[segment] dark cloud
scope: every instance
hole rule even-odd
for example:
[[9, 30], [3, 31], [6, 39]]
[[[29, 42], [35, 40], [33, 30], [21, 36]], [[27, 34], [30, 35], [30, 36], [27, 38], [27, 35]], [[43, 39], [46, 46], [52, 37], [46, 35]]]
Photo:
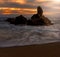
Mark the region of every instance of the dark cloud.
[[[6, 7], [19, 8], [36, 8], [38, 6], [42, 6], [43, 8], [47, 8], [49, 6], [47, 6], [50, 2], [50, 1], [38, 2], [35, 1], [37, 0], [26, 0], [26, 4], [21, 4], [16, 2], [12, 2], [9, 0], [5, 0], [4, 3], [1, 4], [0, 2], [0, 7]], [[10, 1], [10, 2], [9, 3], [9, 1]], [[46, 4], [46, 5], [45, 6], [45, 4]]]
[[[0, 7], [7, 7], [20, 8], [35, 8], [39, 5], [43, 5], [44, 4], [49, 3], [49, 1], [41, 2], [35, 2], [35, 0], [26, 0], [26, 4], [21, 4], [16, 2], [12, 2], [9, 0], [4, 0], [6, 1], [2, 0], [5, 2], [1, 4], [0, 2]], [[10, 1], [10, 2], [9, 3], [9, 1]], [[33, 6], [33, 4], [34, 4], [34, 5]]]
[[21, 4], [14, 2], [7, 2], [9, 3], [1, 4], [0, 3], [0, 7], [8, 7], [19, 8], [35, 8], [35, 6], [33, 6], [25, 4]]
[[36, 0], [26, 0], [29, 4], [31, 2], [32, 3]]
[[[39, 0], [40, 1], [34, 0], [24, 0], [27, 2], [24, 4], [18, 3], [14, 1], [15, 2], [11, 2], [14, 0], [1, 0], [5, 2], [4, 3], [0, 3], [0, 7], [4, 7], [17, 8], [24, 8], [22, 9], [27, 8], [34, 9], [38, 6], [41, 6], [43, 8], [44, 12], [53, 13], [57, 12], [56, 15], [57, 13], [60, 14], [59, 12], [60, 10], [59, 11], [60, 7], [60, 4], [56, 3], [55, 4], [51, 2], [53, 1], [51, 0], [43, 0], [45, 1]], [[13, 10], [15, 11], [12, 11], [12, 13], [18, 13], [17, 10]], [[0, 9], [0, 13], [2, 13], [4, 11]], [[24, 12], [28, 12], [29, 13], [28, 9], [27, 11], [20, 10]], [[53, 7], [58, 7], [58, 9], [56, 8]]]

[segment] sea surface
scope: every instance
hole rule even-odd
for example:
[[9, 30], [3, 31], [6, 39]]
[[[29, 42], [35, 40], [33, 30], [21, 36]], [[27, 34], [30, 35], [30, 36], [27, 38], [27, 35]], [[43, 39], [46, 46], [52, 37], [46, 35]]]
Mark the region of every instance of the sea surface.
[[27, 25], [23, 26], [19, 26], [21, 25], [16, 26], [12, 24], [8, 24], [10, 23], [4, 21], [0, 21], [0, 47], [5, 47], [18, 46], [32, 45], [37, 44], [43, 44], [55, 42], [60, 42], [60, 20], [51, 20], [54, 24], [55, 25], [45, 26], [25, 26]]

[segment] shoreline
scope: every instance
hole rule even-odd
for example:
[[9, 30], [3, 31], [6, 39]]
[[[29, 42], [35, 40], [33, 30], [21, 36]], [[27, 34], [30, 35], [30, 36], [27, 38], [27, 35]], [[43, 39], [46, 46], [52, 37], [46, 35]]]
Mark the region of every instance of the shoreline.
[[7, 47], [3, 48], [0, 48], [0, 57], [60, 57], [60, 42], [54, 42], [56, 43], [51, 43], [38, 45], [34, 45], [22, 46], [9, 47], [5, 48]]

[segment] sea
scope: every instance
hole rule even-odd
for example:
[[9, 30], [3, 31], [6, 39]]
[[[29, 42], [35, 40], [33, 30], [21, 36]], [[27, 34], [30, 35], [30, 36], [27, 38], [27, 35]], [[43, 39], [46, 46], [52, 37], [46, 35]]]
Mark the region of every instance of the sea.
[[[60, 20], [56, 18], [54, 20], [53, 18], [51, 19], [50, 17], [51, 21], [55, 24], [48, 26], [31, 26], [23, 25], [25, 26], [17, 25], [17, 26], [4, 21], [4, 18], [2, 17], [0, 17], [0, 47], [7, 47], [20, 46], [33, 45], [41, 44], [45, 44], [55, 42], [60, 42]], [[5, 17], [5, 19], [6, 19], [6, 18]]]

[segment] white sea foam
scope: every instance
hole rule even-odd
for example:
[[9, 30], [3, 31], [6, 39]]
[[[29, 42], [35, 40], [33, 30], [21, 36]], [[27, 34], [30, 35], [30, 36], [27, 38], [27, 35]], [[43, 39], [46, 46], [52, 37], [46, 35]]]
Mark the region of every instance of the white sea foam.
[[41, 44], [53, 42], [58, 42], [59, 41], [60, 43], [60, 25], [59, 24], [55, 24], [50, 26], [17, 26], [4, 22], [0, 22], [0, 47], [4, 47], [17, 46], [31, 45], [34, 44]]

